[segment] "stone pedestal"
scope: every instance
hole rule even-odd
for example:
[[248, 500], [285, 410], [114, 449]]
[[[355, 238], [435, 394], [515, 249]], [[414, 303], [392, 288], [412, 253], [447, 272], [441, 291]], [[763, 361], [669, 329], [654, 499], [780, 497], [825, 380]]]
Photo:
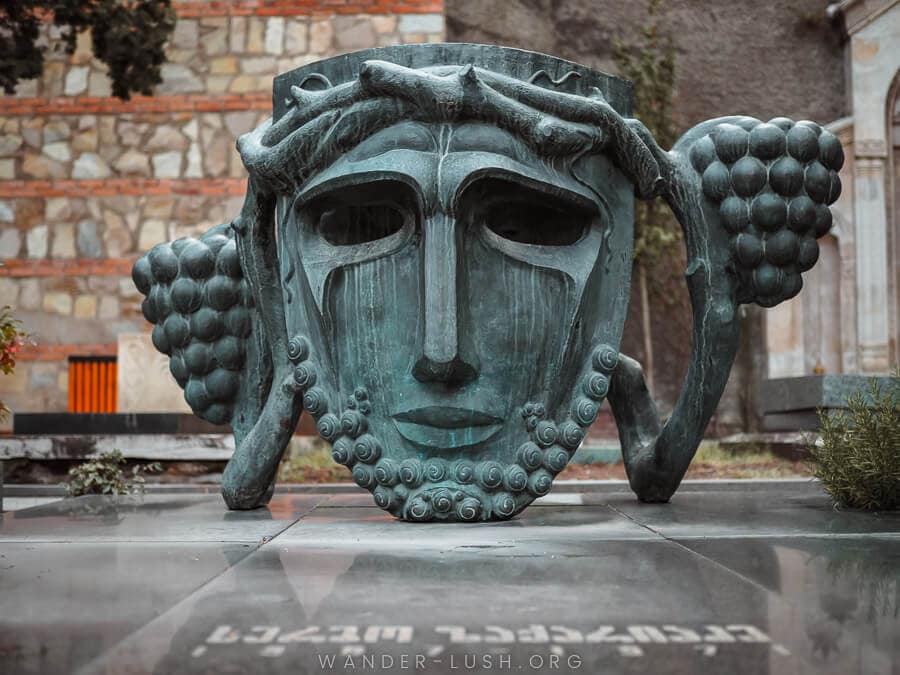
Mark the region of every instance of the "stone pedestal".
[[[815, 430], [819, 428], [818, 409], [847, 409], [847, 399], [856, 392], [861, 391], [867, 404], [871, 406], [870, 385], [870, 378], [862, 375], [816, 375], [814, 376], [771, 379], [763, 382], [761, 395], [764, 430], [772, 431]], [[879, 386], [882, 391], [887, 391], [891, 385], [890, 377], [878, 377]]]

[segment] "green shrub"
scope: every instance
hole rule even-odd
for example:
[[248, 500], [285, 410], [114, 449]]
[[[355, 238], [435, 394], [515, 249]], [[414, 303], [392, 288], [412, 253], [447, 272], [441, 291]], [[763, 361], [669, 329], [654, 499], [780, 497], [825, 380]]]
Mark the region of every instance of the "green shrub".
[[122, 469], [126, 461], [120, 450], [113, 450], [70, 469], [65, 487], [68, 496], [72, 497], [91, 494], [110, 495], [123, 495], [143, 493], [145, 484], [144, 472], [161, 472], [161, 465], [157, 463], [133, 466], [130, 473]]
[[809, 446], [814, 474], [822, 483], [826, 491], [839, 506], [875, 510], [897, 509], [900, 505], [900, 368], [898, 368], [885, 391], [874, 377], [869, 386], [869, 401], [861, 390], [848, 397], [848, 411], [819, 411], [820, 441]]
[[[10, 306], [3, 306], [0, 310], [0, 374], [10, 374], [15, 370], [17, 353], [21, 347], [25, 345], [29, 336], [21, 330], [21, 322], [13, 318]], [[9, 412], [9, 408], [0, 401], [0, 422], [4, 419]]]

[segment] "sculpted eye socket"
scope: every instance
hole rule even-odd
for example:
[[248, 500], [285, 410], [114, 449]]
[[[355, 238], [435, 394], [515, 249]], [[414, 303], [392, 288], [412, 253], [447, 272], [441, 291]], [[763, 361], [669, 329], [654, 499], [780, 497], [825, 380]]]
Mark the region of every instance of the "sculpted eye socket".
[[540, 246], [565, 246], [574, 244], [582, 237], [590, 221], [583, 214], [563, 211], [548, 205], [526, 202], [493, 204], [484, 215], [484, 225], [498, 236], [517, 243]]
[[381, 203], [358, 205], [341, 205], [322, 210], [318, 218], [317, 229], [327, 242], [335, 246], [357, 245], [382, 239], [398, 232], [402, 229], [407, 219], [406, 212], [393, 204]]
[[594, 216], [584, 204], [576, 202], [563, 195], [553, 194], [503, 178], [486, 178], [478, 181], [466, 189], [461, 199], [461, 205], [468, 212], [472, 223], [483, 227], [502, 239], [519, 244], [544, 247], [567, 246], [577, 243], [587, 232]]
[[297, 205], [302, 213], [301, 219], [311, 231], [333, 246], [357, 246], [385, 239], [414, 224], [418, 207], [417, 197], [408, 185], [393, 180], [376, 180], [338, 186]]

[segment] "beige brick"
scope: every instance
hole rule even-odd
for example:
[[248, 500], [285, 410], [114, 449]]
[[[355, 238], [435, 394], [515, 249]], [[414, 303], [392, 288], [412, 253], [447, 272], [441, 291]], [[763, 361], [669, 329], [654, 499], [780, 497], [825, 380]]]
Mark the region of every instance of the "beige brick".
[[92, 44], [92, 40], [90, 31], [85, 31], [78, 34], [76, 41], [76, 48], [74, 53], [71, 58], [72, 63], [80, 65], [90, 63], [93, 57]]
[[210, 75], [207, 79], [207, 93], [212, 94], [220, 94], [226, 92], [233, 77], [229, 75]]
[[30, 363], [19, 362], [13, 372], [7, 375], [0, 376], [0, 401], [4, 398], [4, 393], [21, 393], [27, 391], [28, 381], [29, 369]]
[[48, 222], [53, 223], [60, 220], [64, 220], [71, 215], [70, 200], [66, 198], [56, 197], [47, 199], [45, 205], [45, 216]]
[[54, 227], [54, 234], [51, 247], [51, 257], [56, 258], [74, 258], [76, 255], [75, 242], [75, 229], [73, 224], [62, 224]]
[[0, 162], [0, 179], [9, 180], [15, 178], [15, 163], [13, 159], [2, 159]]
[[68, 293], [54, 292], [44, 294], [43, 303], [43, 307], [46, 312], [54, 313], [64, 315], [70, 315], [72, 311], [72, 298]]
[[98, 318], [106, 320], [119, 318], [120, 312], [119, 300], [115, 297], [108, 296], [100, 298], [98, 313]]
[[245, 44], [247, 32], [247, 25], [248, 19], [245, 17], [232, 17], [230, 25], [229, 36], [230, 51], [236, 53], [243, 53]]
[[234, 74], [238, 72], [238, 62], [236, 57], [221, 57], [215, 58], [210, 61], [210, 72], [214, 74]]
[[309, 50], [315, 54], [323, 54], [331, 50], [334, 36], [334, 29], [330, 20], [318, 20], [311, 23], [310, 29]]
[[0, 307], [8, 305], [15, 309], [17, 305], [17, 298], [20, 285], [19, 281], [14, 279], [0, 277]]
[[332, 21], [334, 36], [334, 43], [337, 49], [347, 51], [366, 48], [375, 44], [377, 37], [368, 16], [342, 16], [335, 17]]
[[397, 28], [397, 17], [392, 15], [384, 15], [380, 16], [372, 16], [370, 20], [376, 32], [380, 34], [389, 33], [393, 33]]
[[167, 236], [166, 225], [162, 221], [156, 220], [149, 220], [144, 222], [141, 228], [139, 238], [138, 247], [140, 251], [145, 251], [166, 240]]
[[263, 85], [265, 78], [259, 76], [241, 75], [234, 78], [229, 86], [229, 91], [233, 93], [245, 93], [249, 92], [260, 91], [264, 88]]
[[264, 46], [264, 38], [266, 26], [264, 19], [259, 17], [250, 17], [248, 24], [248, 31], [246, 49], [246, 53], [262, 53]]
[[274, 57], [268, 56], [264, 57], [253, 57], [242, 59], [240, 63], [240, 69], [243, 74], [256, 75], [266, 74], [270, 76], [276, 74], [276, 61]]
[[35, 278], [26, 278], [21, 280], [19, 298], [19, 307], [24, 310], [35, 310], [40, 308], [41, 304], [41, 296], [40, 281]]
[[289, 55], [296, 55], [304, 53], [308, 50], [308, 25], [305, 19], [300, 17], [294, 17], [289, 19], [285, 29], [285, 52]]
[[97, 308], [98, 304], [97, 297], [93, 295], [83, 295], [76, 298], [74, 305], [74, 317], [80, 319], [94, 319], [97, 314]]
[[97, 149], [98, 141], [98, 137], [96, 129], [88, 129], [77, 134], [72, 141], [72, 146], [73, 150], [83, 153], [86, 152], [95, 152]]

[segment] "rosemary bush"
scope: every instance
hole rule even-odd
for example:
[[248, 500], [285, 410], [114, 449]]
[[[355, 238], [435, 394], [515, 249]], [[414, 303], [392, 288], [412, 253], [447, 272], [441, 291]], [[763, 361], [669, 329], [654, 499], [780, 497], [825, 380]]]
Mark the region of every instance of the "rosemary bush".
[[869, 386], [869, 401], [861, 390], [848, 397], [848, 411], [819, 411], [820, 443], [809, 445], [813, 472], [837, 505], [870, 510], [887, 510], [900, 508], [900, 366], [885, 389], [881, 388], [874, 377]]
[[142, 465], [135, 465], [129, 472], [122, 469], [126, 461], [120, 450], [113, 450], [70, 469], [68, 476], [68, 481], [65, 485], [67, 495], [71, 497], [91, 494], [112, 495], [143, 494], [145, 483], [144, 472], [161, 472], [161, 465], [157, 463]]

